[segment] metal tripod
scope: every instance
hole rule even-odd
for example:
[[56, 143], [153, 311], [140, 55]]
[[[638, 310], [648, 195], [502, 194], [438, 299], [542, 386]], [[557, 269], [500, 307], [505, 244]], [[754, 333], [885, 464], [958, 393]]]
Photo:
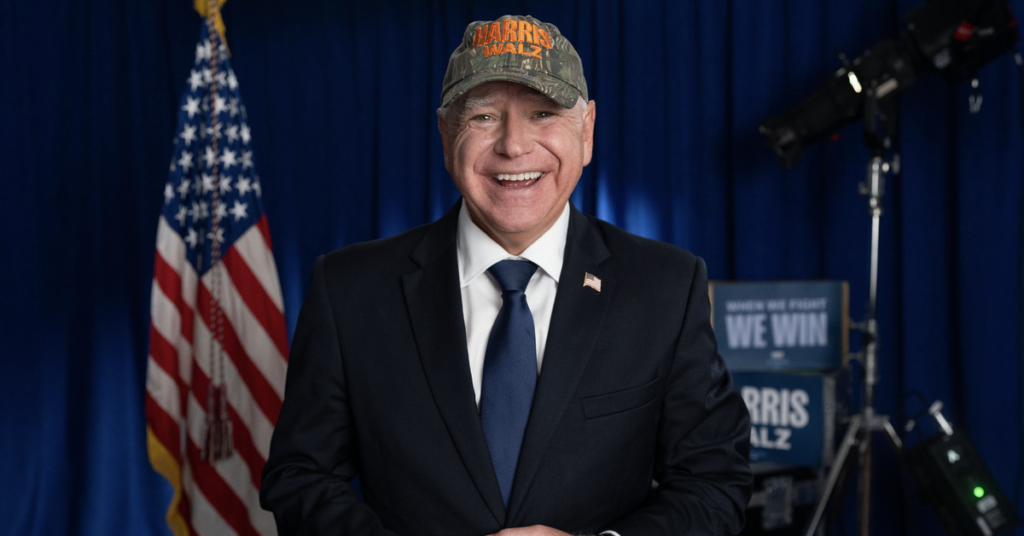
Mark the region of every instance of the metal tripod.
[[890, 102], [885, 114], [881, 116], [885, 131], [882, 137], [877, 136], [878, 101], [874, 96], [875, 87], [867, 91], [864, 107], [864, 135], [873, 155], [868, 164], [866, 180], [861, 186], [861, 194], [868, 197], [872, 228], [871, 235], [869, 296], [866, 319], [855, 326], [862, 333], [863, 349], [857, 357], [861, 360], [863, 369], [863, 394], [861, 411], [850, 418], [847, 430], [828, 475], [822, 495], [805, 535], [813, 536], [819, 527], [829, 500], [835, 493], [841, 480], [845, 480], [847, 466], [851, 463], [853, 447], [857, 447], [859, 472], [858, 503], [859, 536], [869, 536], [872, 465], [872, 437], [874, 432], [885, 431], [897, 452], [902, 451], [902, 443], [887, 415], [876, 415], [874, 407], [874, 387], [878, 382], [877, 358], [878, 354], [878, 333], [876, 315], [880, 229], [885, 175], [891, 171], [898, 174], [899, 156], [895, 153], [890, 163], [885, 160], [884, 155], [895, 132], [896, 114], [895, 102]]

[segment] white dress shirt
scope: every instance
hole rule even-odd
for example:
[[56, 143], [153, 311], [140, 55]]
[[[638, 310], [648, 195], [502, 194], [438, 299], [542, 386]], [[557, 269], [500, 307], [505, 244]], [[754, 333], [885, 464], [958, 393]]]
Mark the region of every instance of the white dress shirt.
[[569, 220], [569, 207], [568, 202], [553, 226], [518, 256], [511, 255], [473, 222], [463, 201], [459, 216], [457, 236], [457, 253], [469, 362], [477, 404], [480, 400], [483, 368], [487, 343], [494, 322], [502, 305], [501, 288], [486, 270], [503, 259], [526, 259], [537, 265], [538, 269], [531, 278], [525, 293], [534, 320], [537, 349], [537, 366], [539, 375], [542, 364], [549, 326], [562, 265]]

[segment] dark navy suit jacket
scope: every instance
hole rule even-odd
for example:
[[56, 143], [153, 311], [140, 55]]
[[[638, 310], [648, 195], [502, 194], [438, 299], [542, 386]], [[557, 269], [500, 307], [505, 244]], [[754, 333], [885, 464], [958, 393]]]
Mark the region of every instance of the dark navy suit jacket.
[[[543, 524], [569, 532], [618, 531], [622, 536], [728, 534], [739, 532], [751, 487], [748, 413], [717, 351], [712, 326], [704, 261], [674, 246], [637, 237], [572, 209], [563, 265], [541, 371], [508, 507], [503, 502], [482, 431], [469, 369], [456, 254], [457, 206], [438, 221], [387, 239], [354, 245], [317, 259], [310, 289], [300, 315], [291, 351], [285, 397], [262, 480], [262, 506], [274, 512], [281, 534], [432, 535], [482, 536], [509, 527]], [[600, 293], [582, 283], [587, 272], [601, 279]], [[362, 504], [349, 481], [358, 474], [365, 500]]]

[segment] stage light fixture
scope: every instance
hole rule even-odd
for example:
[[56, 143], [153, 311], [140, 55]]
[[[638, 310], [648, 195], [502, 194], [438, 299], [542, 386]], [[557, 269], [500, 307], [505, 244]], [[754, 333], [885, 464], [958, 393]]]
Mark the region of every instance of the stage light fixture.
[[871, 47], [851, 63], [844, 61], [844, 65], [817, 90], [808, 96], [784, 115], [763, 120], [759, 128], [786, 167], [794, 167], [805, 148], [831, 135], [844, 126], [862, 117], [865, 98], [869, 96], [879, 105], [894, 97], [914, 82], [919, 72], [928, 71], [936, 72], [951, 82], [959, 82], [973, 77], [979, 68], [1012, 48], [1018, 38], [1018, 28], [1008, 2], [1001, 0], [966, 1], [960, 0], [933, 0], [910, 11], [907, 16], [907, 25], [900, 40], [885, 40]]

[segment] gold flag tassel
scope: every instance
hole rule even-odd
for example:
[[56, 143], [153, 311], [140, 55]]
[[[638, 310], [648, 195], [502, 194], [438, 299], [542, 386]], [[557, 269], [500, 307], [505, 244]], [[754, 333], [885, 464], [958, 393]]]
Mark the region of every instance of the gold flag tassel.
[[232, 425], [228, 411], [228, 406], [225, 385], [208, 385], [207, 401], [208, 407], [201, 454], [201, 460], [213, 462], [230, 457], [233, 452], [233, 434]]

